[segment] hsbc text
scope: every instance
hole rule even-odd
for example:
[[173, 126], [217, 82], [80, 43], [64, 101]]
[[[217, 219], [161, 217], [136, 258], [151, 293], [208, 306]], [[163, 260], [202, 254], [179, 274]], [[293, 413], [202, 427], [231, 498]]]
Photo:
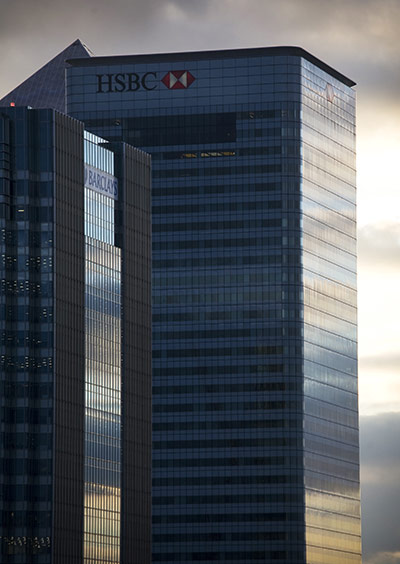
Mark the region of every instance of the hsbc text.
[[147, 91], [156, 89], [158, 87], [157, 74], [153, 72], [149, 72], [142, 74], [134, 73], [100, 74], [96, 75], [97, 81], [97, 93], [125, 92], [126, 91], [134, 92], [141, 89], [147, 90]]

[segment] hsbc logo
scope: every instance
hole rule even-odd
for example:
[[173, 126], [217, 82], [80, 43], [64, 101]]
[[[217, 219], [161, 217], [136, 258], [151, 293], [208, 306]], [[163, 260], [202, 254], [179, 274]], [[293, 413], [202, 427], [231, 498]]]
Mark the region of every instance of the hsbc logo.
[[100, 94], [105, 93], [120, 92], [135, 92], [141, 90], [151, 91], [157, 89], [161, 83], [167, 88], [171, 90], [186, 89], [195, 81], [195, 77], [188, 71], [184, 70], [178, 71], [170, 71], [160, 80], [156, 72], [135, 73], [100, 74], [96, 75], [97, 83], [97, 88], [96, 93]]
[[185, 89], [189, 87], [195, 80], [194, 76], [188, 71], [169, 71], [162, 79], [162, 83], [169, 89]]

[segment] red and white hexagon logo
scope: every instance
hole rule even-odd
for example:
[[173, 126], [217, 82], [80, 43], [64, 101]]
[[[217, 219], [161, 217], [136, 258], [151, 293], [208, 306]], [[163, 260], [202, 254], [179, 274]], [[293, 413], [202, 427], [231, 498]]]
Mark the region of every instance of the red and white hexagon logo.
[[169, 89], [186, 89], [195, 81], [195, 77], [188, 71], [183, 70], [181, 71], [171, 71], [166, 74], [162, 79], [163, 84]]

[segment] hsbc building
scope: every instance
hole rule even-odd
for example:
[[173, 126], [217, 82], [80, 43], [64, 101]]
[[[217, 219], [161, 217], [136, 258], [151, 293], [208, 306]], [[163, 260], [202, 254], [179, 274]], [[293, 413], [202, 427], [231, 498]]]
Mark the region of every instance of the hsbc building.
[[276, 47], [238, 50], [71, 59], [67, 71], [67, 113], [83, 122], [88, 130], [112, 142], [122, 140], [152, 154], [153, 261], [153, 561], [158, 563], [221, 562], [241, 563], [268, 562], [319, 564], [323, 562], [360, 563], [356, 324], [355, 153], [355, 101], [354, 82], [299, 47]]

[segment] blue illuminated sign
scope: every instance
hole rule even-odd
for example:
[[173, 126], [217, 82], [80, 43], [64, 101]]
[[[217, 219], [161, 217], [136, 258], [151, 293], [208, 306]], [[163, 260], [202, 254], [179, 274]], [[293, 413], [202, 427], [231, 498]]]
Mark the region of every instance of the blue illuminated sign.
[[118, 180], [114, 176], [89, 165], [85, 165], [84, 178], [84, 183], [85, 187], [89, 188], [103, 194], [108, 196], [114, 199], [118, 199]]

